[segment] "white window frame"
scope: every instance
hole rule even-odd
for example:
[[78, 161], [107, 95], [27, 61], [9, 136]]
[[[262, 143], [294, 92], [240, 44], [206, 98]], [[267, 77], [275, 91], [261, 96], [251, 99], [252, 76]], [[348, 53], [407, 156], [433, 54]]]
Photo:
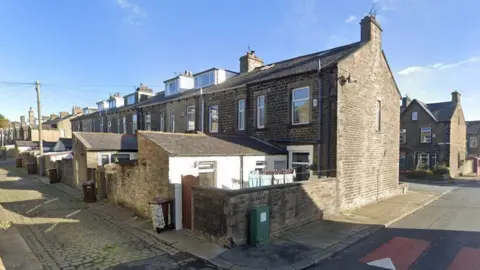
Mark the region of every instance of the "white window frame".
[[103, 117], [100, 117], [100, 131], [103, 132], [104, 132], [103, 125]]
[[375, 114], [376, 120], [376, 124], [375, 128], [377, 132], [380, 132], [381, 130], [381, 108], [382, 108], [381, 104], [381, 100], [377, 100], [376, 103], [376, 116]]
[[[421, 127], [420, 130], [420, 143], [423, 144], [428, 144], [432, 143], [432, 131], [431, 127]], [[429, 129], [430, 134], [429, 139], [430, 140], [424, 140], [423, 133], [425, 132], [424, 129]], [[425, 138], [427, 138], [426, 136]]]
[[[406, 129], [401, 129], [400, 132], [400, 144], [406, 144], [407, 140], [406, 131]], [[401, 139], [404, 138], [404, 140]]]
[[[190, 105], [186, 107], [186, 130], [189, 131], [194, 131], [195, 129], [195, 105]], [[193, 126], [190, 126], [190, 117], [194, 118], [193, 119]], [[193, 108], [193, 111], [189, 110]]]
[[[418, 167], [424, 167], [429, 168], [430, 166], [430, 154], [426, 152], [422, 152], [418, 153]], [[426, 156], [427, 162], [426, 166], [422, 166], [424, 165], [420, 162], [422, 162], [422, 158], [425, 158]]]
[[[265, 126], [265, 95], [261, 95], [256, 97], [256, 127], [259, 128], [264, 128]], [[261, 126], [260, 124], [260, 116], [262, 113], [263, 115], [263, 122]], [[259, 102], [262, 97], [263, 101], [263, 105], [261, 107]], [[260, 114], [260, 110], [262, 110], [264, 111]]]
[[[168, 96], [176, 94], [179, 92], [179, 78], [175, 79], [166, 83], [165, 92], [166, 90], [166, 96]], [[173, 85], [174, 87], [171, 86]]]
[[135, 103], [135, 95], [131, 95], [127, 97], [127, 105], [130, 105]]
[[[198, 75], [194, 77], [194, 88], [198, 88], [205, 87], [215, 84], [215, 70], [211, 70], [213, 71], [206, 72]], [[208, 75], [208, 82], [205, 84], [201, 84], [200, 81], [201, 78], [207, 77]]]
[[478, 148], [478, 138], [476, 136], [473, 136], [469, 137], [469, 148]]
[[[237, 103], [237, 129], [240, 131], [244, 131], [245, 129], [245, 99], [239, 99]], [[242, 106], [240, 105], [243, 104]]]
[[[313, 145], [294, 145], [292, 146], [287, 146], [288, 156], [288, 163], [289, 169], [293, 169], [293, 164], [306, 165], [311, 165], [313, 161]], [[294, 162], [292, 161], [294, 152], [295, 153], [308, 153], [309, 155], [308, 162]], [[310, 179], [312, 176], [312, 172], [310, 169]]]
[[170, 111], [170, 129], [169, 131], [171, 132], [175, 132], [175, 112], [172, 108]]
[[111, 131], [111, 120], [108, 120], [107, 125], [107, 132], [110, 133]]
[[[209, 132], [212, 133], [218, 133], [219, 125], [219, 106], [217, 105], [213, 105], [209, 106]], [[212, 127], [212, 110], [215, 106], [216, 107], [217, 115], [217, 130], [213, 130]]]
[[135, 134], [138, 126], [137, 125], [137, 116], [138, 115], [134, 114], [132, 116], [132, 134]]
[[165, 112], [160, 112], [160, 127], [159, 129], [161, 130], [158, 130], [164, 132], [165, 130]]
[[[291, 111], [291, 121], [292, 125], [299, 125], [306, 124], [310, 123], [310, 90], [309, 86], [305, 86], [307, 87], [303, 87], [297, 88], [292, 90], [292, 94]], [[295, 102], [302, 101], [304, 101], [307, 100], [308, 108], [308, 113], [309, 113], [307, 122], [301, 122], [295, 123], [294, 121], [295, 117]], [[308, 96], [305, 98], [294, 99], [294, 95], [296, 91], [305, 90], [303, 89], [307, 89], [308, 92]]]
[[120, 134], [120, 129], [121, 127], [120, 122], [120, 118], [117, 118], [117, 133]]
[[150, 113], [149, 113], [145, 115], [145, 130], [146, 130], [150, 131], [151, 129], [151, 117]]
[[413, 121], [417, 121], [418, 119], [418, 112], [415, 111], [411, 113], [411, 120]]
[[123, 116], [123, 131], [122, 129], [123, 132], [121, 133], [126, 134], [126, 116]]

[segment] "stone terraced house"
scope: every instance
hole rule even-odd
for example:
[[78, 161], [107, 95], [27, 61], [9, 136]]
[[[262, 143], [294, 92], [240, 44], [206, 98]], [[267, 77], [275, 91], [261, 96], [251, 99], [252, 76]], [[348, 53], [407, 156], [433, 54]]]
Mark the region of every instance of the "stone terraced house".
[[[331, 206], [337, 210], [357, 207], [398, 193], [399, 155], [398, 133], [400, 126], [400, 109], [398, 105], [401, 96], [382, 48], [382, 28], [373, 15], [369, 15], [361, 20], [360, 40], [351, 44], [267, 64], [253, 50], [240, 57], [240, 73], [222, 69], [214, 68], [194, 74], [188, 71], [165, 81], [165, 91], [131, 103], [126, 101], [128, 96], [124, 97], [123, 106], [118, 106], [119, 95], [99, 104], [97, 112], [79, 117], [72, 121], [78, 121], [73, 126], [89, 132], [133, 133], [137, 130], [146, 130], [181, 133], [190, 132], [202, 132], [208, 135], [234, 134], [257, 139], [285, 150], [287, 159], [282, 163], [277, 162], [275, 168], [295, 168], [298, 180], [324, 179], [325, 190], [334, 190], [335, 195]], [[82, 124], [87, 118], [93, 124], [87, 129]]]
[[466, 122], [467, 134], [467, 152], [469, 156], [473, 156], [480, 157], [480, 149], [479, 145], [480, 135], [480, 121], [476, 120], [478, 121], [468, 121]]
[[405, 170], [424, 169], [431, 168], [439, 164], [446, 164], [450, 169], [450, 176], [454, 177], [460, 174], [463, 170], [462, 166], [466, 158], [466, 125], [461, 104], [461, 94], [454, 90], [450, 101], [435, 103], [424, 103], [416, 99], [412, 101], [407, 96], [402, 99], [401, 127], [400, 132], [400, 170]]

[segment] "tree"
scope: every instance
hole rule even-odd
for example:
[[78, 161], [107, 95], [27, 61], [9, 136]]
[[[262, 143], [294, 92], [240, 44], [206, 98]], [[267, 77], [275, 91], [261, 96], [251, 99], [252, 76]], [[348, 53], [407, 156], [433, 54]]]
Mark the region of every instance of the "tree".
[[0, 112], [0, 120], [6, 119]]

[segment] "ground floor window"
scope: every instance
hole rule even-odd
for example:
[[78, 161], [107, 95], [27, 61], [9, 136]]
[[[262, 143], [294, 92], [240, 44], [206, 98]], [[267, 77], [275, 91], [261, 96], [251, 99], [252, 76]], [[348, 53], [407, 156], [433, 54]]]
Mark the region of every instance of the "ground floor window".
[[399, 162], [400, 160], [400, 169], [406, 169], [406, 154], [405, 152], [401, 152], [400, 155]]
[[311, 174], [310, 165], [312, 164], [313, 154], [313, 145], [302, 145], [304, 146], [298, 145], [300, 146], [286, 146], [289, 153], [289, 162], [290, 168], [295, 170], [296, 177], [296, 181], [302, 181], [310, 179]]
[[416, 169], [427, 169], [434, 168], [437, 164], [437, 153], [422, 152], [418, 152], [416, 156]]
[[216, 166], [215, 162], [199, 162], [198, 166], [199, 172], [199, 185], [203, 186], [216, 187], [216, 183], [215, 170]]

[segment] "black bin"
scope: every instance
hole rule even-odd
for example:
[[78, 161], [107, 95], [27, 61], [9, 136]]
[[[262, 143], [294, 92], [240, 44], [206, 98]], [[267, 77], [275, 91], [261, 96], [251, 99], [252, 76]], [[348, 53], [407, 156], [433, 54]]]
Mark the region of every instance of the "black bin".
[[16, 168], [22, 168], [22, 158], [17, 158], [16, 161]]
[[48, 169], [48, 174], [50, 182], [51, 183], [49, 184], [58, 183], [60, 182], [58, 177], [57, 170], [58, 169], [53, 168], [52, 169]]
[[91, 181], [83, 182], [82, 185], [84, 197], [84, 202], [89, 203], [91, 203], [96, 202], [95, 185], [95, 181], [93, 180], [89, 180]]
[[27, 170], [28, 174], [35, 174], [36, 172], [36, 166], [35, 162], [30, 162], [26, 164], [27, 166]]

